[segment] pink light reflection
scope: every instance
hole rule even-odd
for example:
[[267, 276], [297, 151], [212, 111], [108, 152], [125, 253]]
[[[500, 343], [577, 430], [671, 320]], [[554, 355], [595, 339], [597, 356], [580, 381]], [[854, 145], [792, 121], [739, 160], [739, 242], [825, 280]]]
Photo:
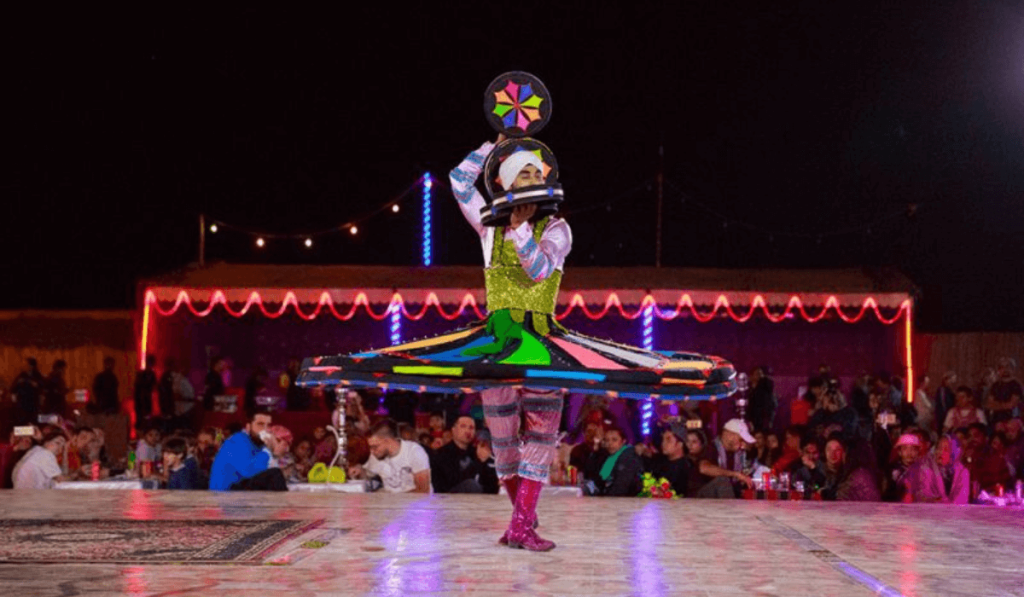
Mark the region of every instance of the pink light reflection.
[[657, 548], [665, 539], [661, 516], [661, 509], [658, 504], [648, 503], [632, 518], [632, 557], [633, 571], [631, 577], [638, 594], [653, 597], [667, 594], [668, 588], [664, 578], [664, 572], [658, 557]]
[[124, 569], [122, 573], [125, 579], [125, 593], [130, 596], [141, 596], [149, 593], [148, 584], [145, 577], [146, 572], [144, 568], [140, 566], [132, 566]]
[[428, 507], [421, 509], [412, 504], [394, 521], [382, 529], [380, 539], [387, 552], [394, 554], [391, 558], [382, 559], [375, 569], [378, 578], [376, 590], [390, 594], [441, 593], [444, 582], [443, 566], [438, 551], [444, 547], [438, 540], [438, 509]]

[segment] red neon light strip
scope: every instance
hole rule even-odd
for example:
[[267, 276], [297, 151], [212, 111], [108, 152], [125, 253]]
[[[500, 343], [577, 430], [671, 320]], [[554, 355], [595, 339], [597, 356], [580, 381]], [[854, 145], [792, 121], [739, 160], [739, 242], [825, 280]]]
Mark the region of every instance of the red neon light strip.
[[912, 308], [909, 300], [905, 302], [906, 309], [905, 326], [905, 355], [906, 379], [907, 397], [908, 403], [913, 403], [914, 399], [914, 386], [915, 382], [912, 355]]
[[144, 308], [142, 327], [139, 358], [140, 358], [140, 371], [146, 368], [146, 357], [148, 348], [150, 309], [151, 305], [148, 299], [148, 292], [147, 295], [147, 299]]
[[[883, 316], [876, 300], [872, 297], [866, 298], [856, 315], [849, 315], [843, 312], [835, 295], [830, 296], [818, 314], [809, 314], [798, 296], [793, 294], [782, 313], [771, 314], [763, 295], [755, 295], [746, 314], [737, 314], [723, 294], [719, 296], [710, 312], [702, 314], [698, 312], [689, 294], [682, 295], [674, 310], [662, 310], [651, 295], [646, 296], [636, 310], [631, 313], [626, 311], [616, 293], [609, 293], [603, 308], [597, 312], [591, 312], [580, 294], [575, 294], [564, 311], [554, 316], [559, 320], [566, 319], [577, 306], [591, 321], [603, 318], [614, 306], [622, 317], [632, 321], [639, 317], [648, 305], [652, 305], [656, 316], [663, 320], [672, 320], [681, 316], [685, 307], [701, 323], [710, 322], [722, 310], [736, 322], [746, 323], [760, 307], [765, 317], [776, 324], [792, 316], [795, 309], [806, 322], [814, 323], [823, 319], [831, 307], [845, 323], [858, 323], [870, 309], [879, 321], [886, 325], [894, 324], [902, 315], [905, 325], [905, 360], [907, 399], [911, 404], [914, 399], [914, 387], [912, 351], [912, 302], [909, 298], [903, 302], [894, 316], [889, 319]], [[184, 289], [179, 292], [174, 304], [170, 309], [161, 309], [153, 290], [146, 290], [140, 347], [140, 369], [144, 367], [148, 349], [150, 308], [163, 316], [173, 316], [184, 304], [194, 316], [207, 317], [219, 303], [234, 318], [244, 317], [255, 303], [263, 314], [272, 320], [282, 316], [290, 304], [300, 318], [309, 321], [317, 317], [325, 305], [335, 318], [344, 321], [352, 319], [361, 305], [372, 319], [380, 321], [389, 316], [393, 305], [398, 304], [405, 318], [416, 321], [424, 317], [432, 305], [444, 319], [451, 321], [462, 316], [467, 309], [472, 309], [476, 316], [482, 320], [485, 316], [471, 293], [467, 293], [456, 310], [446, 313], [435, 293], [429, 293], [418, 312], [410, 312], [402, 296], [396, 292], [384, 310], [379, 313], [374, 312], [365, 293], [357, 292], [346, 314], [339, 313], [328, 292], [323, 292], [314, 310], [309, 314], [302, 312], [294, 292], [287, 292], [284, 300], [276, 311], [268, 311], [258, 292], [252, 292], [240, 310], [232, 310], [222, 290], [215, 291], [205, 309], [197, 309]]]
[[[554, 314], [557, 320], [563, 320], [577, 308], [590, 320], [602, 319], [614, 308], [624, 319], [633, 320], [639, 317], [648, 305], [653, 305], [656, 316], [663, 320], [673, 320], [683, 315], [685, 308], [699, 323], [709, 322], [723, 312], [736, 322], [745, 323], [760, 310], [769, 321], [778, 323], [799, 314], [805, 322], [815, 323], [826, 317], [831, 308], [843, 322], [858, 323], [870, 310], [882, 324], [892, 325], [905, 316], [909, 321], [911, 305], [910, 299], [905, 300], [894, 315], [888, 318], [883, 315], [877, 301], [872, 297], [867, 297], [854, 315], [843, 311], [836, 296], [830, 296], [819, 312], [808, 312], [799, 296], [793, 294], [782, 313], [771, 313], [762, 294], [755, 295], [745, 313], [735, 310], [724, 294], [719, 296], [710, 312], [700, 313], [689, 294], [683, 294], [674, 309], [663, 309], [658, 307], [653, 296], [647, 294], [635, 311], [628, 311], [613, 291], [607, 297], [603, 308], [591, 311], [580, 294], [575, 294], [562, 312]], [[289, 290], [276, 310], [268, 310], [259, 292], [253, 291], [240, 309], [232, 308], [222, 290], [215, 290], [205, 308], [196, 308], [185, 289], [179, 292], [173, 305], [168, 309], [161, 308], [154, 292], [149, 289], [145, 295], [145, 317], [150, 306], [161, 316], [173, 316], [183, 305], [196, 317], [207, 317], [219, 303], [229, 315], [237, 318], [245, 316], [255, 304], [264, 316], [273, 319], [280, 318], [291, 305], [298, 317], [308, 321], [317, 318], [325, 306], [335, 318], [344, 321], [352, 319], [361, 306], [373, 320], [381, 321], [388, 317], [393, 305], [397, 304], [405, 318], [415, 321], [422, 319], [432, 307], [445, 319], [451, 321], [463, 316], [469, 308], [480, 319], [486, 317], [472, 293], [467, 293], [457, 308], [447, 313], [435, 293], [429, 293], [417, 311], [410, 311], [404, 298], [397, 292], [380, 312], [374, 312], [364, 291], [357, 293], [344, 313], [338, 311], [328, 292], [323, 292], [314, 309], [309, 314], [302, 310], [294, 293]]]

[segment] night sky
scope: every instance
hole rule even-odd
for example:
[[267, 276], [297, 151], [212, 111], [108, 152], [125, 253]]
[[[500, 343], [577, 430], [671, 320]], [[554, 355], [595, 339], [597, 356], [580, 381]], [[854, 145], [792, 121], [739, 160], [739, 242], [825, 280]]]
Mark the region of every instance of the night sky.
[[[665, 266], [809, 268], [896, 265], [922, 289], [919, 324], [925, 330], [1024, 329], [1024, 266], [1024, 6], [1017, 2], [826, 3], [813, 1], [752, 8], [717, 2], [611, 5], [447, 3], [405, 17], [353, 5], [328, 13], [258, 8], [147, 12], [64, 12], [5, 22], [2, 90], [6, 119], [0, 189], [4, 198], [0, 308], [131, 308], [136, 278], [179, 268], [197, 259], [198, 214], [251, 231], [298, 235], [359, 221], [359, 234], [337, 233], [315, 237], [312, 251], [284, 238], [257, 250], [254, 237], [226, 228], [208, 238], [207, 261], [289, 263], [418, 264], [419, 204], [415, 190], [400, 201], [401, 211], [365, 217], [406, 193], [426, 170], [443, 180], [464, 155], [494, 135], [482, 115], [483, 90], [504, 70], [527, 70], [541, 77], [553, 94], [553, 120], [538, 136], [558, 155], [575, 244], [567, 265], [653, 265], [658, 147], [664, 146]], [[438, 264], [480, 264], [479, 245], [444, 186], [438, 186], [435, 256]]]

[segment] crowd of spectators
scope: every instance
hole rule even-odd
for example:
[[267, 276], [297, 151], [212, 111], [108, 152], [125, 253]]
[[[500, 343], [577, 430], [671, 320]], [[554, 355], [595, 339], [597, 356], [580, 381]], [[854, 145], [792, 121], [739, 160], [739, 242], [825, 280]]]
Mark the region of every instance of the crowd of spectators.
[[[918, 380], [912, 401], [907, 398], [903, 379], [883, 373], [859, 376], [845, 389], [826, 365], [821, 366], [789, 404], [789, 419], [781, 421], [770, 368], [760, 366], [750, 373], [750, 388], [735, 403], [745, 406], [716, 430], [697, 409], [659, 406], [649, 434], [640, 432], [634, 405], [614, 416], [606, 399], [588, 399], [576, 417], [564, 417], [561, 443], [551, 471], [551, 483], [579, 485], [586, 496], [637, 496], [645, 474], [668, 481], [677, 496], [689, 498], [738, 498], [774, 486], [826, 500], [969, 503], [985, 492], [994, 495], [1013, 490], [1024, 471], [1024, 427], [1020, 414], [1022, 390], [1013, 360], [1004, 359], [973, 387], [959, 383], [956, 373], [946, 373], [934, 389], [926, 376]], [[107, 478], [129, 472], [171, 489], [284, 490], [291, 483], [307, 482], [334, 459], [339, 442], [323, 425], [298, 435], [273, 421], [274, 411], [256, 400], [266, 391], [268, 371], [258, 367], [246, 381], [238, 417], [222, 428], [203, 427], [195, 414], [213, 411], [226, 389], [224, 359], [213, 359], [200, 395], [170, 361], [160, 376], [151, 357], [137, 376], [131, 397], [139, 432], [127, 459], [107, 459], [102, 428], [63, 426], [68, 409], [64, 362], [57, 361], [46, 378], [30, 358], [10, 390], [19, 424], [2, 450], [5, 487], [50, 487], [61, 481]], [[458, 399], [405, 392], [348, 392], [346, 401], [347, 477], [365, 482], [368, 488], [394, 492], [497, 493], [500, 489], [478, 395]], [[331, 404], [296, 385], [298, 361], [291, 361], [278, 381], [286, 410], [320, 410], [326, 423]], [[120, 403], [113, 359], [107, 359], [92, 388], [92, 412], [117, 412]], [[60, 416], [40, 424], [48, 414]]]

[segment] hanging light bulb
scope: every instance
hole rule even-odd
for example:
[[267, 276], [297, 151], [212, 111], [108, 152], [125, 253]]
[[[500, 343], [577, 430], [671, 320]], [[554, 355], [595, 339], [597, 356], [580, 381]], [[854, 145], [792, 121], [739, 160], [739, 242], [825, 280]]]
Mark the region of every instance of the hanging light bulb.
[[349, 230], [351, 235], [355, 236], [358, 232], [358, 230], [357, 226], [353, 225], [352, 225]]
[[313, 243], [311, 238], [307, 238], [304, 242], [305, 247], [310, 248], [311, 248]]
[[218, 232], [218, 227], [216, 224], [212, 224], [210, 227], [210, 231], [211, 233], [215, 233]]
[[264, 239], [261, 237], [256, 239], [256, 245], [261, 248], [264, 247], [265, 243]]
[[398, 204], [394, 204], [391, 209], [393, 213], [398, 213], [400, 210], [400, 208]]

